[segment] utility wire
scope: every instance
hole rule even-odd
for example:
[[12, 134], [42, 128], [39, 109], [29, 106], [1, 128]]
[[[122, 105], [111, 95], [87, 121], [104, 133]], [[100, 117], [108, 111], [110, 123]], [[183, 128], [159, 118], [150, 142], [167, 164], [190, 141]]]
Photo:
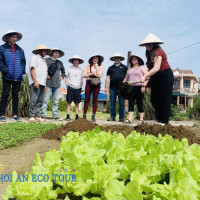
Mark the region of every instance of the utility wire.
[[177, 50], [173, 51], [169, 53], [167, 53], [167, 55], [177, 52], [190, 47], [195, 45], [200, 44], [200, 42], [196, 42], [196, 43], [186, 46]]

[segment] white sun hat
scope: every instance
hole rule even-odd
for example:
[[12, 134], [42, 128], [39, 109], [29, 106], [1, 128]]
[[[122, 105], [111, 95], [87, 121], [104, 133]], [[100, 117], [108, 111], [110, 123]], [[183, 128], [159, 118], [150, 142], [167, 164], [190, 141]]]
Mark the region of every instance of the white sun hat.
[[101, 64], [104, 60], [104, 57], [98, 54], [95, 54], [89, 58], [88, 62], [90, 63], [91, 59], [94, 57], [99, 57], [101, 61]]
[[125, 57], [124, 57], [119, 53], [118, 52], [116, 53], [111, 57], [110, 58], [111, 61], [115, 61], [113, 60], [117, 57], [119, 57], [121, 61], [125, 60]]
[[133, 63], [132, 62], [132, 58], [135, 57], [136, 57], [142, 61], [142, 62], [144, 66], [144, 62], [142, 58], [140, 57], [142, 56], [136, 55], [130, 55], [128, 59], [129, 64]]
[[152, 33], [149, 33], [139, 45], [140, 46], [145, 46], [145, 45], [150, 43], [163, 44], [164, 42], [157, 37], [157, 36]]
[[83, 64], [84, 62], [85, 61], [78, 56], [79, 55], [74, 55], [73, 57], [68, 60], [68, 62], [72, 63], [73, 65], [73, 59], [78, 59], [80, 64]]
[[8, 40], [7, 36], [10, 34], [17, 34], [18, 37], [18, 41], [22, 39], [23, 35], [20, 33], [16, 31], [12, 30], [9, 30], [3, 35], [2, 40], [5, 42], [9, 41]]
[[53, 51], [59, 51], [60, 53], [59, 54], [59, 58], [64, 56], [65, 55], [64, 51], [63, 51], [57, 47], [53, 47], [55, 48], [51, 49], [51, 53], [48, 55], [51, 56], [53, 55]]
[[48, 55], [51, 53], [51, 49], [42, 44], [39, 45], [39, 46], [35, 48], [32, 52], [34, 54], [38, 54], [38, 52], [42, 50], [46, 50]]

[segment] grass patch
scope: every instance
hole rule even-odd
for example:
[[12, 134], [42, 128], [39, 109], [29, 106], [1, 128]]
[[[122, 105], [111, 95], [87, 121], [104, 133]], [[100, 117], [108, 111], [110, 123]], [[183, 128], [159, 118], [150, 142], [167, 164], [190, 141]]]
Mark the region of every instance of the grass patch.
[[[110, 117], [110, 114], [100, 112], [96, 112], [95, 118], [98, 119], [103, 119], [105, 120]], [[64, 111], [58, 111], [58, 116], [61, 118], [65, 119], [66, 117], [66, 112]], [[75, 113], [71, 111], [70, 113], [70, 117], [71, 119], [75, 119]], [[90, 120], [92, 115], [92, 112], [88, 112], [87, 115], [87, 119]], [[47, 117], [52, 117], [52, 111], [47, 111]], [[83, 116], [83, 112], [80, 112], [79, 115], [79, 117], [82, 117]]]
[[0, 125], [0, 149], [2, 149], [10, 147], [15, 146], [22, 143], [26, 141], [28, 141], [35, 137], [38, 137], [44, 134], [48, 130], [56, 128], [60, 126], [60, 125], [49, 123], [48, 124], [36, 123], [30, 124], [32, 123], [22, 123], [16, 122], [14, 123], [8, 123]]

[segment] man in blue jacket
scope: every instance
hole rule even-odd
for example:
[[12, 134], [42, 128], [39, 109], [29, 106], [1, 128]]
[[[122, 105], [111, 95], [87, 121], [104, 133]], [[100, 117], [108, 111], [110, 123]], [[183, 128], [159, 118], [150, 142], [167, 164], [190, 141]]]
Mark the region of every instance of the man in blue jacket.
[[3, 35], [2, 40], [6, 43], [0, 46], [0, 70], [2, 74], [3, 87], [2, 90], [0, 106], [0, 122], [5, 122], [6, 120], [5, 115], [7, 103], [7, 101], [11, 87], [12, 87], [12, 99], [13, 117], [12, 119], [16, 121], [21, 121], [19, 117], [18, 116], [18, 104], [19, 100], [18, 96], [21, 84], [21, 82], [23, 78], [23, 74], [25, 74], [25, 69], [26, 61], [25, 57], [24, 52], [16, 43], [18, 41], [22, 38], [22, 34], [18, 32], [11, 30], [10, 30], [5, 34]]

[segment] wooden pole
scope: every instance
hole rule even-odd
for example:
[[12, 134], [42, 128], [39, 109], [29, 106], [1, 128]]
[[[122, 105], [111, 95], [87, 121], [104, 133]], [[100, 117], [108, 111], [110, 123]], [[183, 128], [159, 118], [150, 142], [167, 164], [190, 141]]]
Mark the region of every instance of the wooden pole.
[[[131, 57], [132, 52], [130, 51], [128, 51], [127, 60], [127, 67], [130, 68], [130, 65], [128, 61], [129, 57], [130, 55]], [[125, 111], [128, 111], [128, 100], [125, 100]]]

